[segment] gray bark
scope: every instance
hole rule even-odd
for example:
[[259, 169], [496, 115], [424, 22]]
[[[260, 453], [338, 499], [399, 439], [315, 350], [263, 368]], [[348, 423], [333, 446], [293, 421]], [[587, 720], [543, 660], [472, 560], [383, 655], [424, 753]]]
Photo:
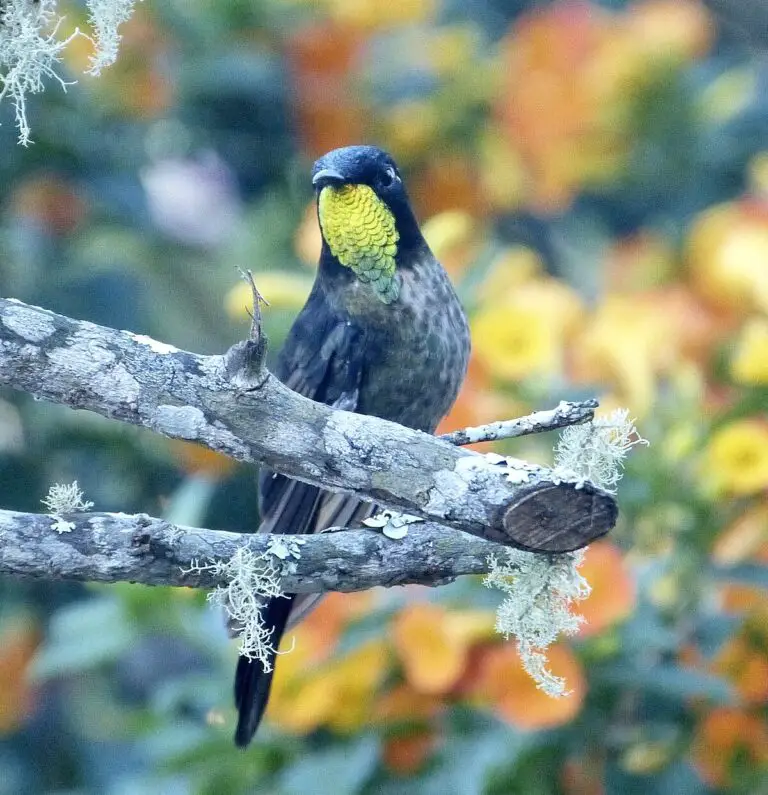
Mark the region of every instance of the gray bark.
[[0, 383], [45, 399], [151, 429], [167, 436], [196, 442], [241, 461], [266, 463], [274, 470], [328, 489], [350, 493], [363, 499], [438, 522], [494, 542], [545, 552], [569, 551], [584, 546], [608, 532], [615, 524], [617, 509], [613, 496], [589, 484], [559, 483], [550, 470], [519, 462], [511, 468], [493, 464], [482, 456], [429, 435], [380, 419], [341, 411], [305, 399], [285, 387], [261, 366], [263, 346], [258, 339], [237, 344], [224, 355], [204, 356], [182, 351], [139, 335], [78, 321], [12, 300], [0, 299]]
[[[150, 585], [166, 585], [208, 588], [228, 584], [211, 570], [194, 568], [217, 560], [228, 561], [242, 545], [258, 553], [267, 551], [270, 537], [263, 534], [244, 534], [178, 526], [150, 516], [95, 513], [58, 515], [27, 513], [0, 510], [0, 575], [107, 582], [129, 581]], [[378, 585], [389, 586], [413, 583], [440, 585], [460, 575], [486, 573], [488, 555], [504, 551], [501, 546], [432, 522], [413, 523], [404, 539], [392, 540], [372, 529], [346, 530], [304, 537], [299, 559], [289, 559], [297, 570], [286, 569], [280, 584], [287, 593], [363, 590]]]

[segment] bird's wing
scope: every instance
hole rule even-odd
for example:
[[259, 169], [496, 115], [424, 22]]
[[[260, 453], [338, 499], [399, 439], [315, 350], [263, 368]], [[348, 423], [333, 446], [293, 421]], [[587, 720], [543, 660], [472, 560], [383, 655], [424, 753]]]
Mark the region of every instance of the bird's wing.
[[[360, 382], [362, 375], [361, 336], [356, 327], [342, 320], [320, 322], [318, 328], [305, 328], [304, 318], [300, 315], [283, 349], [275, 372], [279, 379], [295, 392], [313, 400], [353, 411], [357, 408]], [[321, 505], [330, 495], [314, 486], [297, 481], [264, 468], [259, 476], [261, 521], [260, 532], [298, 534], [317, 532], [331, 525], [317, 526], [318, 514], [331, 518]]]
[[[324, 315], [323, 308], [317, 307], [307, 314], [313, 328], [305, 328], [300, 315], [282, 351], [276, 374], [292, 390], [311, 399], [351, 411], [357, 408], [360, 383], [363, 374], [361, 334], [354, 325], [340, 319], [334, 322]], [[336, 494], [264, 469], [260, 477], [261, 532], [295, 534], [319, 533], [330, 527], [358, 524], [371, 513], [373, 506], [348, 495]], [[294, 599], [287, 627], [299, 622], [319, 600], [320, 595], [301, 595]]]

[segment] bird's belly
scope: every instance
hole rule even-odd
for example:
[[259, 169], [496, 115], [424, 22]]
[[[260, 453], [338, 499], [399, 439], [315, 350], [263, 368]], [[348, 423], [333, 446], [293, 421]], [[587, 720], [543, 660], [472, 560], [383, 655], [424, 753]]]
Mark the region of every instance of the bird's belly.
[[363, 413], [372, 414], [421, 430], [432, 431], [453, 405], [465, 375], [469, 351], [469, 340], [463, 315], [459, 310], [456, 314], [432, 315], [428, 322], [420, 323], [411, 321], [396, 325], [387, 336], [386, 344], [372, 347], [364, 381], [361, 386], [359, 410]]

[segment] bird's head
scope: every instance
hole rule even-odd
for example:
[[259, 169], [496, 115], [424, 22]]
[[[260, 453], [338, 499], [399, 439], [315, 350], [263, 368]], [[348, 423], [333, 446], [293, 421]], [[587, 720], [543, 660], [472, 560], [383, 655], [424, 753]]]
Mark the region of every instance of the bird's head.
[[317, 192], [318, 216], [323, 239], [323, 256], [331, 256], [341, 265], [350, 269], [361, 282], [369, 283], [382, 301], [389, 303], [397, 299], [399, 281], [396, 277], [397, 266], [402, 260], [402, 254], [423, 242], [396, 164], [386, 152], [371, 146], [350, 146], [331, 151], [315, 162], [311, 180]]

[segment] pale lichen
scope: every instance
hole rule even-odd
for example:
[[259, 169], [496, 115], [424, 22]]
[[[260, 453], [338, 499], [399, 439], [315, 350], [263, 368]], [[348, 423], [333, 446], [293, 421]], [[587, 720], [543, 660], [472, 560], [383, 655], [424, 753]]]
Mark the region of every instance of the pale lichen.
[[83, 512], [90, 510], [93, 506], [93, 502], [84, 500], [84, 494], [76, 480], [69, 484], [55, 484], [51, 486], [46, 497], [41, 500], [42, 504], [46, 507], [49, 513], [56, 514], [66, 513]]
[[503, 591], [505, 598], [497, 609], [496, 628], [506, 639], [514, 636], [523, 666], [541, 690], [554, 697], [567, 695], [566, 682], [546, 669], [546, 650], [561, 635], [573, 635], [584, 619], [572, 612], [572, 604], [587, 597], [590, 591], [589, 585], [577, 570], [583, 558], [583, 551], [557, 555], [545, 555], [507, 548], [502, 558], [492, 556], [489, 560], [490, 571], [484, 580], [485, 586]]
[[242, 656], [259, 661], [266, 672], [272, 671], [274, 656], [277, 652], [273, 642], [273, 628], [265, 623], [262, 613], [262, 608], [270, 598], [286, 598], [281, 586], [283, 574], [295, 571], [296, 562], [300, 557], [300, 547], [304, 540], [296, 537], [271, 536], [265, 551], [256, 552], [246, 547], [240, 547], [229, 560], [222, 560], [209, 563], [194, 562], [184, 573], [209, 571], [227, 583], [217, 587], [208, 594], [208, 601], [223, 608], [231, 626], [236, 630], [240, 644], [238, 650]]
[[[61, 33], [63, 18], [59, 12], [57, 0], [6, 0], [0, 4], [0, 101], [8, 96], [14, 104], [19, 144], [29, 145], [31, 131], [27, 115], [27, 96], [44, 91], [46, 79], [56, 81], [64, 91], [72, 82], [68, 82], [58, 73], [63, 52], [76, 38], [86, 35], [77, 28], [66, 36]], [[114, 62], [117, 56], [120, 39], [118, 27], [131, 16], [135, 0], [85, 0], [89, 13], [89, 23], [93, 32], [94, 52], [88, 72], [97, 76], [103, 68]]]
[[555, 450], [554, 476], [558, 479], [577, 482], [589, 481], [611, 493], [615, 493], [617, 485], [621, 478], [625, 458], [630, 449], [637, 444], [648, 445], [648, 441], [639, 436], [627, 409], [618, 409], [605, 417], [598, 417], [588, 423], [568, 427], [563, 430]]

